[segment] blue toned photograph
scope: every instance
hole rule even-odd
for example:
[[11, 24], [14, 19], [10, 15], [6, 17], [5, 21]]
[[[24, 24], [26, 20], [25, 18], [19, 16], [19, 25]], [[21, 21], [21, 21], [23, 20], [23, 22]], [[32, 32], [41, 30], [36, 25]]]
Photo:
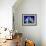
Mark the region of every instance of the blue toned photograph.
[[25, 25], [27, 23], [34, 23], [34, 16], [24, 16], [24, 21]]
[[32, 25], [36, 25], [37, 23], [37, 18], [36, 14], [24, 14], [22, 15], [23, 19], [22, 21], [24, 22], [21, 24], [26, 25], [30, 25], [28, 26]]

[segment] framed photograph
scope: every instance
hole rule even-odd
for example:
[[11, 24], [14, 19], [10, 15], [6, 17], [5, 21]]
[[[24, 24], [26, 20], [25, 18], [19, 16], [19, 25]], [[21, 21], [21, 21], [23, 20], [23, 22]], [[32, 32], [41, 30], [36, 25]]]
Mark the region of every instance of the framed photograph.
[[37, 14], [22, 14], [22, 25], [27, 26], [36, 26], [37, 24]]

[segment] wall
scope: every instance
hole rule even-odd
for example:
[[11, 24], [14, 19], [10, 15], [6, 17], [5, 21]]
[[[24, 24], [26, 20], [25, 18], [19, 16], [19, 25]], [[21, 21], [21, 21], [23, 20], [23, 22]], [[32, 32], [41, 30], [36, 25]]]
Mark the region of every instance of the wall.
[[42, 0], [41, 3], [41, 36], [42, 42], [42, 46], [46, 46], [46, 0]]
[[0, 0], [0, 27], [6, 27], [10, 29], [12, 29], [12, 8], [13, 4], [17, 1], [15, 0]]
[[[8, 28], [10, 30], [12, 29], [12, 23], [14, 22], [12, 21], [12, 16], [13, 14], [12, 14], [12, 7], [16, 1], [16, 0], [0, 0], [0, 32], [1, 34], [0, 34], [0, 38], [5, 38], [5, 33], [7, 37], [7, 35], [10, 35], [10, 33], [8, 33], [9, 31], [7, 31], [7, 33], [5, 31], [3, 31], [4, 29], [3, 29], [5, 27]], [[3, 27], [2, 30], [1, 27]], [[2, 33], [1, 32], [2, 32]]]
[[[23, 33], [23, 38], [26, 39], [26, 38], [29, 39], [33, 40], [35, 42], [36, 46], [41, 46], [41, 20], [40, 22], [41, 18], [40, 20], [41, 14], [41, 1], [39, 0], [23, 0], [20, 4], [20, 5], [16, 3], [13, 7], [14, 20], [15, 28], [15, 30], [19, 30], [17, 31]], [[22, 14], [37, 14], [37, 26], [22, 26]], [[17, 6], [16, 7], [16, 5], [17, 5]]]

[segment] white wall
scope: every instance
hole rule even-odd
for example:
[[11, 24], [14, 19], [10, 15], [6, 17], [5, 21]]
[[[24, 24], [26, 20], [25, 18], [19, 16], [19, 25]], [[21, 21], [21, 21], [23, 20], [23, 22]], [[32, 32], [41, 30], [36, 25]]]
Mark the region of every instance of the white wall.
[[15, 0], [0, 0], [0, 27], [6, 27], [10, 29], [12, 29], [12, 8], [13, 4], [17, 1]]
[[42, 46], [46, 46], [46, 0], [42, 0], [41, 3], [41, 36], [42, 42]]
[[[16, 0], [0, 0], [0, 28], [3, 27], [3, 28], [5, 27], [11, 30], [11, 31], [12, 27], [13, 26], [12, 23], [14, 22], [12, 21], [12, 15], [14, 15], [12, 14], [12, 6], [14, 5], [15, 2], [16, 2]], [[2, 32], [3, 31], [3, 33], [0, 34], [0, 38], [5, 38], [5, 34], [6, 34], [7, 37], [9, 35], [10, 36], [10, 33], [8, 33], [9, 31], [7, 31], [7, 33], [5, 31], [3, 31], [4, 29], [2, 30], [2, 29], [0, 29], [0, 32]], [[8, 35], [7, 34], [8, 33]], [[5, 32], [5, 33], [4, 32]], [[8, 37], [9, 38], [9, 37]]]
[[[41, 1], [40, 0], [23, 0], [22, 3], [20, 3], [20, 5], [18, 4], [17, 3], [14, 5], [14, 7], [13, 7], [13, 12], [14, 12], [14, 20], [16, 21], [14, 23], [15, 24], [15, 30], [18, 30], [18, 32], [22, 32], [23, 33], [23, 36], [25, 40], [27, 38], [28, 39], [34, 40], [35, 43], [36, 44], [36, 46], [41, 46], [41, 21], [40, 21], [41, 19], [40, 18], [41, 17]], [[22, 26], [22, 14], [37, 14], [37, 26]], [[17, 6], [16, 5], [17, 5]], [[16, 6], [16, 7], [15, 6]]]

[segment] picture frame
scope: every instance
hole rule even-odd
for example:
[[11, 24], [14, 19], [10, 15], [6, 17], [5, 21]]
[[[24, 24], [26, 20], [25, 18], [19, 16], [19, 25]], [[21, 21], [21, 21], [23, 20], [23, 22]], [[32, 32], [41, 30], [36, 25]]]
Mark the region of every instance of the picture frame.
[[36, 26], [37, 24], [37, 14], [22, 14], [22, 25], [25, 26]]

